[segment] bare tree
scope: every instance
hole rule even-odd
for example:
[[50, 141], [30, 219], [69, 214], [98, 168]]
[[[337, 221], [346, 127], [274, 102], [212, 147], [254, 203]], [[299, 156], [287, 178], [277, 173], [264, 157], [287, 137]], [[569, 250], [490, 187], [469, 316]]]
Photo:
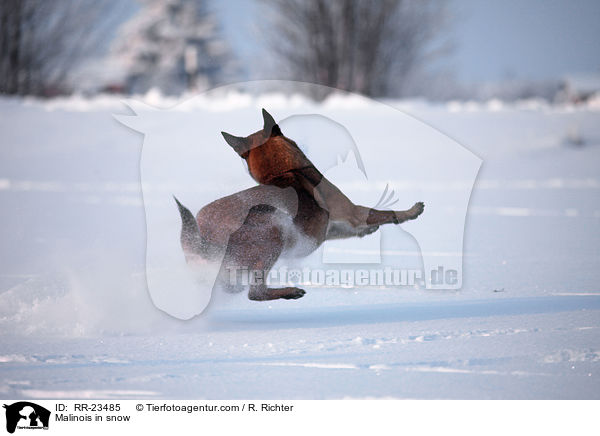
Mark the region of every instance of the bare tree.
[[1, 0], [0, 5], [0, 93], [46, 95], [64, 91], [70, 74], [86, 59], [97, 53], [106, 37], [115, 15], [109, 12], [118, 4], [113, 0]]
[[270, 29], [269, 45], [288, 72], [292, 79], [311, 82], [360, 93], [371, 96], [379, 96], [402, 93], [405, 80], [432, 53], [430, 45], [444, 19], [443, 2], [430, 0], [338, 0], [334, 1], [320, 0], [264, 0], [270, 20], [269, 26], [262, 27]]

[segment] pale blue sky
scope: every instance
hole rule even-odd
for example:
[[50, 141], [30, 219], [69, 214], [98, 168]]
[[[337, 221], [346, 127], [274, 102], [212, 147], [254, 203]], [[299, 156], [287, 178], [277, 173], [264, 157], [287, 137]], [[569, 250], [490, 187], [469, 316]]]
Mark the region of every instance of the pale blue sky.
[[[559, 78], [568, 74], [593, 72], [600, 73], [600, 0], [448, 0], [452, 23], [450, 35], [455, 47], [453, 52], [446, 60], [446, 68], [455, 73], [457, 79], [464, 82], [479, 81], [493, 81], [509, 77], [531, 79]], [[261, 46], [261, 8], [255, 0], [229, 0], [225, 1], [214, 1], [213, 5], [221, 19], [224, 30], [233, 47], [245, 61], [259, 62]]]

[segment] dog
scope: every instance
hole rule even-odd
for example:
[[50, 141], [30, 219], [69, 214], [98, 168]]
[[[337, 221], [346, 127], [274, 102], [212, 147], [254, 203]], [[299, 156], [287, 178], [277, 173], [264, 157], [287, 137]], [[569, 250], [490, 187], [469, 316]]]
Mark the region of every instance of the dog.
[[280, 256], [302, 257], [310, 254], [326, 240], [365, 236], [374, 232], [383, 224], [396, 224], [415, 219], [424, 211], [424, 204], [418, 201], [410, 209], [402, 211], [379, 210], [354, 204], [332, 183], [324, 177], [293, 140], [285, 136], [272, 116], [263, 108], [263, 128], [244, 138], [221, 132], [226, 142], [246, 162], [250, 175], [259, 185], [217, 200], [205, 206], [195, 216], [175, 198], [182, 221], [180, 241], [188, 265], [208, 260], [221, 260], [221, 269], [214, 286], [232, 292], [244, 290], [232, 282], [230, 272], [238, 270], [261, 271], [262, 275], [249, 284], [248, 299], [258, 301], [281, 299], [298, 299], [305, 295], [305, 291], [297, 287], [268, 288], [265, 282], [268, 273]]

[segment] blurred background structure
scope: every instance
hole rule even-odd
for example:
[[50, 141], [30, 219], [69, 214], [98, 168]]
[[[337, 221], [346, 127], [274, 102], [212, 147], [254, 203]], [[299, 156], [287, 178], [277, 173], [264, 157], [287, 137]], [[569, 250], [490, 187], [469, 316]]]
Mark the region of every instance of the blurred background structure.
[[217, 20], [208, 10], [207, 1], [189, 0], [166, 1], [162, 0], [145, 0], [141, 8], [129, 21], [125, 22], [115, 38], [111, 55], [117, 60], [117, 67], [123, 75], [121, 85], [123, 89], [130, 93], [143, 93], [154, 87], [168, 94], [180, 94], [187, 90], [206, 89], [232, 78], [232, 61], [228, 53], [227, 43], [219, 36]]
[[480, 2], [473, 0], [385, 0], [374, 2], [363, 0], [260, 0], [219, 2], [212, 0], [5, 0], [0, 3], [0, 93], [12, 95], [50, 96], [74, 93], [94, 94], [104, 92], [140, 95], [154, 89], [165, 95], [180, 95], [234, 82], [265, 79], [290, 79], [322, 84], [375, 97], [420, 97], [432, 100], [467, 99], [480, 100], [538, 98], [574, 101], [586, 100], [600, 88], [600, 3], [594, 0], [547, 0]]

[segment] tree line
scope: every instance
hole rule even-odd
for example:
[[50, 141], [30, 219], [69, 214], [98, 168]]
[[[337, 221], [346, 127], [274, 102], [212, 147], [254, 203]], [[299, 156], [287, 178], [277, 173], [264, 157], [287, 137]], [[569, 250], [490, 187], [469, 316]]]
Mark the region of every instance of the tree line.
[[[127, 21], [119, 23], [119, 10], [123, 3], [116, 0], [4, 0], [0, 3], [0, 94], [49, 96], [70, 92], [77, 87], [72, 75], [84, 62], [97, 58], [110, 58], [123, 73], [116, 86], [120, 93], [142, 93], [155, 86], [167, 94], [180, 94], [187, 90], [200, 90], [242, 78], [234, 56], [223, 36], [220, 26], [207, 0], [142, 0], [139, 10]], [[276, 66], [277, 78], [304, 81], [372, 96], [402, 95], [411, 81], [437, 52], [433, 43], [445, 24], [444, 0], [260, 0], [261, 10], [266, 11], [260, 25], [268, 48], [266, 61]]]

